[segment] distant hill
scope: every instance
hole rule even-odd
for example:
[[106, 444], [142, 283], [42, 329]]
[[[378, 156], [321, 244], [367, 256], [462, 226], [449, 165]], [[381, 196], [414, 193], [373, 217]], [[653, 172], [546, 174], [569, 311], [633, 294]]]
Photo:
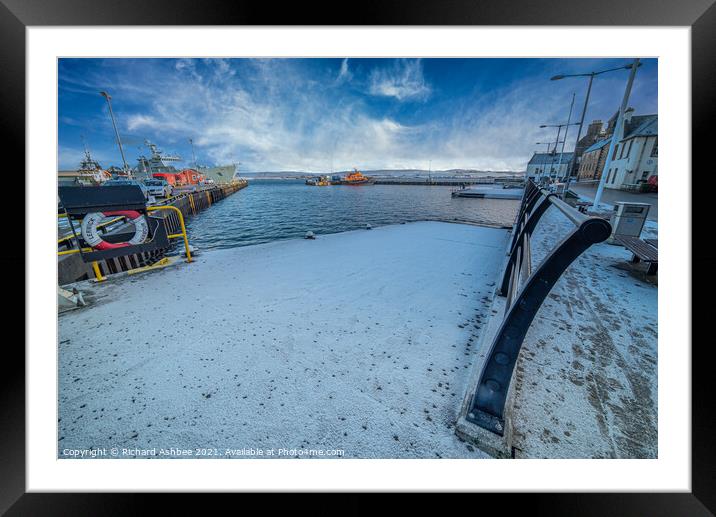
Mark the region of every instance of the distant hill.
[[[444, 177], [479, 177], [505, 175], [516, 175], [523, 174], [523, 172], [507, 171], [490, 171], [470, 169], [460, 169], [438, 170], [431, 171], [419, 169], [387, 169], [383, 170], [361, 170], [365, 175], [377, 177], [391, 177], [395, 178], [426, 177], [430, 176], [435, 178]], [[330, 174], [330, 172], [296, 171], [267, 171], [265, 172], [240, 172], [240, 176], [250, 179], [305, 179], [320, 175]], [[344, 175], [352, 171], [334, 171], [332, 174], [337, 175]]]

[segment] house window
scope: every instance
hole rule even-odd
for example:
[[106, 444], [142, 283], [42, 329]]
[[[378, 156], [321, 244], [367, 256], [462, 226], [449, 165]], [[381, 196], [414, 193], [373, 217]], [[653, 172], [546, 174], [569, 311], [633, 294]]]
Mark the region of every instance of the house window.
[[612, 169], [609, 169], [606, 180], [605, 181], [605, 182], [609, 182], [610, 180], [611, 175], [612, 171]]
[[629, 141], [629, 146], [626, 153], [626, 158], [628, 158], [629, 157], [632, 146], [634, 140], [633, 139]]
[[642, 180], [646, 180], [649, 174], [649, 171], [644, 171], [641, 178]]
[[618, 168], [615, 168], [614, 170], [614, 174], [612, 178], [611, 183], [614, 184], [616, 179], [616, 177], [618, 173]]
[[619, 144], [617, 144], [614, 149], [614, 154], [613, 152], [612, 160], [615, 160], [617, 155], [617, 153], [619, 149]]
[[653, 147], [651, 153], [650, 157], [658, 157], [658, 139], [659, 138], [655, 139]]

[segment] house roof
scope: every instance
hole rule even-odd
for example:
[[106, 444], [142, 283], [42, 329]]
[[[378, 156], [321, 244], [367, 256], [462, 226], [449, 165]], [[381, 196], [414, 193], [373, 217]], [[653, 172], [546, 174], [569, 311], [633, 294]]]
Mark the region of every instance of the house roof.
[[607, 145], [611, 142], [611, 137], [596, 142], [589, 147], [584, 151], [584, 154], [598, 150]]
[[624, 138], [621, 140], [626, 140], [637, 137], [641, 137], [656, 136], [658, 133], [658, 115], [644, 115], [646, 116], [633, 117], [629, 124], [625, 127]]
[[562, 155], [561, 163], [566, 164], [571, 160], [574, 153], [572, 152], [567, 152], [565, 153], [535, 153], [528, 163], [528, 165], [558, 164], [560, 161], [560, 155]]

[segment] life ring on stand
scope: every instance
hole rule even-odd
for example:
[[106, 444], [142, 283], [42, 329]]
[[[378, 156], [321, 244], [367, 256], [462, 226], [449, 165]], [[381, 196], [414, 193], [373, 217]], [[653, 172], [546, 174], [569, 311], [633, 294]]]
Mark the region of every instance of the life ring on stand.
[[[107, 250], [141, 244], [147, 239], [149, 232], [148, 224], [145, 217], [137, 211], [124, 210], [126, 211], [118, 211], [96, 212], [86, 214], [81, 223], [81, 235], [88, 245], [97, 250]], [[135, 230], [134, 236], [128, 241], [120, 243], [111, 243], [103, 240], [97, 230], [97, 227], [106, 216], [124, 216], [134, 222]]]

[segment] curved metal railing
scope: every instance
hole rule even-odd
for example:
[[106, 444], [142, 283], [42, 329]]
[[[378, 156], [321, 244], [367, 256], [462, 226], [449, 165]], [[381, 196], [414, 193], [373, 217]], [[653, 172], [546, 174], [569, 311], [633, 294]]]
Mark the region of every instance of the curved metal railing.
[[[611, 233], [611, 226], [608, 221], [597, 217], [590, 217], [580, 212], [553, 194], [529, 181], [526, 186], [508, 249], [508, 256], [497, 294], [506, 297], [505, 316], [491, 344], [468, 409], [467, 420], [500, 435], [504, 432], [504, 411], [515, 366], [526, 334], [542, 303], [556, 282], [573, 261], [592, 245], [606, 240]], [[530, 243], [531, 236], [542, 216], [551, 207], [555, 207], [575, 225], [574, 229], [555, 247], [533, 271]]]

